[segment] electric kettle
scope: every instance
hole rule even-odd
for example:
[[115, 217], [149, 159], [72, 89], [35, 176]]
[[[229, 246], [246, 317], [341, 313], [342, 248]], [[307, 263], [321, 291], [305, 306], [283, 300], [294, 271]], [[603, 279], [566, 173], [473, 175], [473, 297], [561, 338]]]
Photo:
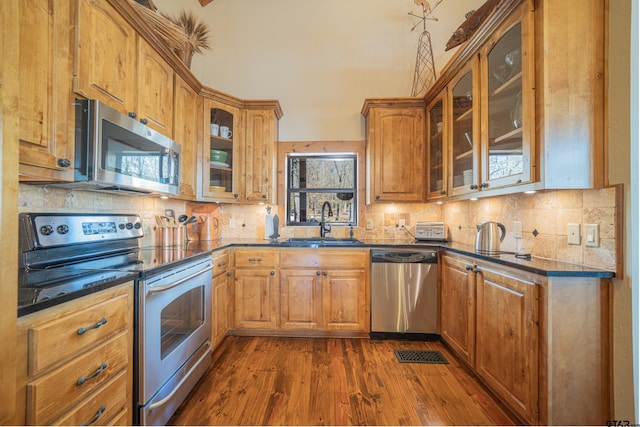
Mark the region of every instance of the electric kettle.
[[486, 221], [477, 225], [477, 232], [475, 249], [477, 253], [488, 255], [497, 255], [500, 251], [500, 244], [504, 239], [506, 232], [505, 226], [501, 223], [490, 221]]

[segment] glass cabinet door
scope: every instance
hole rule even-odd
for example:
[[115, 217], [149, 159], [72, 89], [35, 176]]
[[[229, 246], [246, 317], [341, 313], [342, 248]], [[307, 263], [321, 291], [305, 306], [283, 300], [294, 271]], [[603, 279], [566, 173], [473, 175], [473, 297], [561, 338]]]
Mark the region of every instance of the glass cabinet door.
[[529, 165], [530, 159], [526, 129], [531, 125], [523, 116], [523, 77], [527, 77], [523, 74], [522, 33], [522, 22], [517, 22], [506, 31], [489, 50], [485, 60], [487, 97], [486, 116], [488, 127], [487, 144], [484, 150], [483, 165], [483, 187], [492, 187], [528, 181], [530, 176]]
[[234, 182], [237, 159], [237, 154], [234, 131], [234, 127], [237, 115], [232, 108], [219, 108], [211, 101], [205, 112], [205, 116], [209, 117], [207, 130], [209, 143], [205, 145], [205, 152], [203, 156], [206, 160], [206, 166], [204, 170], [208, 172], [204, 174], [204, 195], [216, 199], [234, 199], [238, 197]]
[[444, 142], [445, 142], [443, 121], [444, 117], [444, 96], [440, 96], [427, 110], [428, 118], [428, 133], [429, 137], [428, 144], [428, 163], [429, 167], [428, 172], [428, 199], [439, 198], [446, 195], [446, 176], [444, 168], [445, 149]]
[[475, 91], [479, 85], [475, 84], [474, 67], [467, 71], [463, 71], [460, 77], [454, 81], [451, 92], [452, 129], [451, 138], [451, 170], [450, 174], [452, 194], [459, 194], [475, 190], [477, 171], [477, 147], [479, 147], [476, 121], [477, 111], [475, 107], [477, 97]]

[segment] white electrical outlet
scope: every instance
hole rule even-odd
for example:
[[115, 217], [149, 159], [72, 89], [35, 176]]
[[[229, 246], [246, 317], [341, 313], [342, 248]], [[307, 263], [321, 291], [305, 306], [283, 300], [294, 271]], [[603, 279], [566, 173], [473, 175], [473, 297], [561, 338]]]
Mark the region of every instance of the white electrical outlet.
[[405, 219], [403, 218], [401, 219], [399, 219], [398, 222], [399, 227], [401, 228], [405, 227], [406, 223], [405, 224]]
[[522, 239], [522, 223], [519, 221], [515, 221], [513, 222], [513, 226], [514, 238], [517, 239]]
[[367, 219], [366, 220], [366, 230], [372, 230], [373, 228], [373, 219], [369, 218]]
[[585, 245], [591, 247], [599, 247], [599, 224], [584, 224]]
[[567, 226], [567, 243], [570, 245], [580, 245], [580, 224], [570, 223]]

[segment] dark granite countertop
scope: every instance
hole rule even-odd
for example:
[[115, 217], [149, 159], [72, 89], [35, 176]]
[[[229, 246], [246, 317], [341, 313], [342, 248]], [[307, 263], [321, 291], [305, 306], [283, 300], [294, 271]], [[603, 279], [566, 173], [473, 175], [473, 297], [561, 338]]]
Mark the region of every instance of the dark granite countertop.
[[[534, 257], [527, 259], [518, 258], [512, 253], [507, 253], [495, 256], [477, 254], [473, 246], [449, 242], [416, 242], [412, 239], [360, 239], [364, 245], [331, 246], [341, 248], [359, 248], [414, 249], [423, 248], [443, 250], [510, 267], [549, 277], [584, 277], [611, 278], [615, 277], [615, 272], [602, 270], [575, 264]], [[195, 255], [199, 253], [208, 252], [229, 247], [246, 247], [259, 246], [285, 248], [287, 238], [276, 241], [271, 241], [259, 239], [222, 239], [211, 241], [204, 241], [190, 242], [181, 250], [184, 255]]]

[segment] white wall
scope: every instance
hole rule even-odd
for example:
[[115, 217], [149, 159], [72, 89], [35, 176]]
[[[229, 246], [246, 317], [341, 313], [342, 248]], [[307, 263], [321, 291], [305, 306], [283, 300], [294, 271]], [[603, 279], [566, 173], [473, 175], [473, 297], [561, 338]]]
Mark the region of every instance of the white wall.
[[[215, 0], [204, 8], [195, 0], [154, 0], [160, 11], [176, 16], [183, 9], [192, 11], [209, 25], [212, 50], [194, 56], [191, 69], [204, 85], [244, 99], [279, 99], [285, 115], [280, 122], [280, 141], [331, 140], [362, 140], [365, 136], [360, 112], [365, 98], [411, 96], [418, 41], [423, 26], [410, 30], [418, 20], [407, 14], [411, 11], [421, 16], [423, 9], [410, 0]], [[464, 20], [465, 13], [482, 5], [484, 0], [447, 0], [432, 10], [438, 21], [427, 20], [427, 29], [431, 34], [436, 70], [440, 69], [456, 50], [444, 51], [445, 45], [451, 35]], [[431, 0], [430, 4], [435, 5], [438, 0]]]

